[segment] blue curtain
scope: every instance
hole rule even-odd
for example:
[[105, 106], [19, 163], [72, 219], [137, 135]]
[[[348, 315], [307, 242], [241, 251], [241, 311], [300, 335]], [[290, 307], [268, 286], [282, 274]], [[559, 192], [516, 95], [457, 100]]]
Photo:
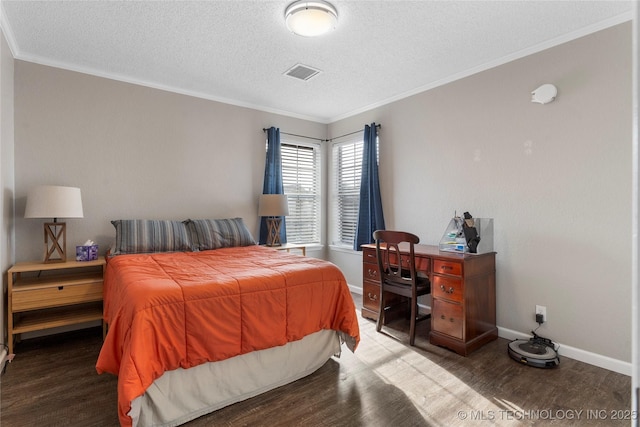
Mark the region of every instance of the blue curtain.
[[354, 250], [361, 250], [361, 244], [373, 243], [373, 231], [380, 229], [385, 229], [385, 225], [380, 190], [377, 159], [377, 128], [375, 122], [370, 125], [365, 125], [364, 132], [364, 139], [359, 206], [358, 220], [354, 244]]
[[[263, 189], [263, 194], [284, 194], [283, 186], [282, 171], [280, 132], [278, 128], [272, 127], [267, 130], [267, 147], [264, 178]], [[267, 239], [267, 230], [266, 218], [262, 216], [260, 224], [260, 231], [259, 244], [265, 244]], [[283, 244], [287, 242], [286, 237], [286, 228], [285, 219], [283, 216], [280, 234], [280, 239]]]

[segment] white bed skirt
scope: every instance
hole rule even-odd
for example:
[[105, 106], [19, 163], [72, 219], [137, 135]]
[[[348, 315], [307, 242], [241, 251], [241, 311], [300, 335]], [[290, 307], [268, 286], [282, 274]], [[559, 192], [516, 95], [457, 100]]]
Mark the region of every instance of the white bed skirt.
[[314, 372], [324, 364], [333, 355], [339, 356], [341, 349], [341, 343], [338, 333], [328, 330], [323, 330], [283, 346], [257, 351], [217, 362], [208, 363], [185, 370], [181, 368], [165, 373], [152, 384], [143, 395], [133, 400], [129, 414], [132, 418], [134, 427], [161, 426], [176, 426], [229, 405], [249, 398], [297, 380]]

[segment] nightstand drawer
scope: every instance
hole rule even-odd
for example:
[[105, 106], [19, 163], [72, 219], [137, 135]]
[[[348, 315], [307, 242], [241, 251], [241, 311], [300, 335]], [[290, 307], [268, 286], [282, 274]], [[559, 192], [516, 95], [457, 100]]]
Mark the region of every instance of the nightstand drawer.
[[17, 312], [38, 309], [96, 301], [101, 301], [103, 294], [103, 282], [101, 279], [91, 283], [60, 285], [37, 289], [36, 288], [24, 289], [14, 288], [12, 295], [12, 308], [13, 312]]

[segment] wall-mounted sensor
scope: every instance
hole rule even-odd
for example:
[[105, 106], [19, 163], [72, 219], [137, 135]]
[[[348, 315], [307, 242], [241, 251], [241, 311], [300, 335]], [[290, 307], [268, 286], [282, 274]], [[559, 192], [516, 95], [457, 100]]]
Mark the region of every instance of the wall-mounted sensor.
[[546, 104], [552, 102], [556, 98], [557, 94], [557, 88], [552, 84], [544, 84], [535, 90], [531, 93], [532, 97], [531, 101], [535, 103]]

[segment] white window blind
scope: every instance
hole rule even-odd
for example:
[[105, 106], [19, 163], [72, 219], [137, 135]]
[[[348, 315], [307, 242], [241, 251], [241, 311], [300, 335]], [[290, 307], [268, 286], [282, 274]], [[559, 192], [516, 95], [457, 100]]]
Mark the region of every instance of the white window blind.
[[320, 209], [320, 144], [309, 144], [281, 142], [282, 172], [284, 192], [288, 198], [289, 215], [285, 219], [286, 223], [287, 241], [291, 243], [320, 243], [320, 224], [321, 220]]
[[359, 204], [363, 141], [356, 141], [334, 144], [333, 149], [334, 190], [333, 217], [335, 226], [333, 244], [352, 247], [355, 237]]

